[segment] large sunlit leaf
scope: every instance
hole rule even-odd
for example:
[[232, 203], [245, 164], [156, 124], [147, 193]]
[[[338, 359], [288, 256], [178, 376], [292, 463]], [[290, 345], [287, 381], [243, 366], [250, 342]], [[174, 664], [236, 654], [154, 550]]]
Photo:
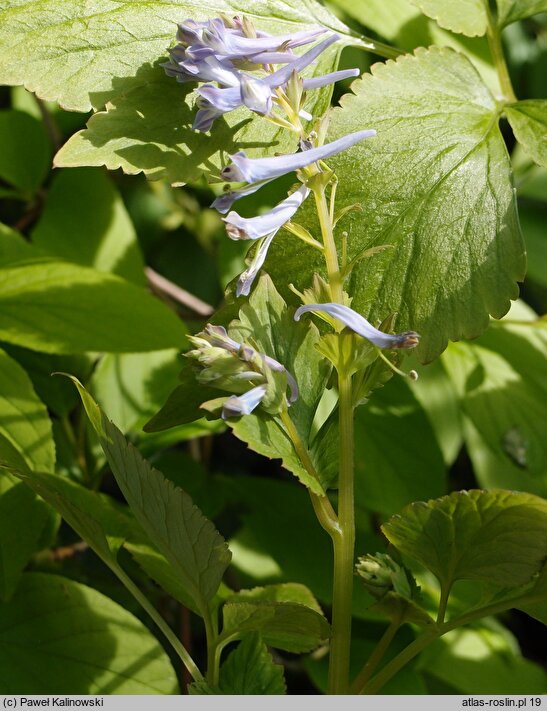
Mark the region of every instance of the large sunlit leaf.
[[185, 492], [174, 485], [144, 459], [135, 447], [128, 442], [114, 424], [108, 420], [81, 384], [75, 381], [84, 404], [88, 416], [96, 432], [114, 475], [137, 520], [152, 541], [171, 564], [178, 575], [181, 584], [188, 592], [202, 613], [217, 590], [231, 557], [224, 540], [211, 522], [207, 520]]
[[0, 339], [35, 350], [60, 353], [79, 353], [88, 351], [137, 352], [184, 346], [185, 330], [180, 320], [163, 304], [140, 288], [118, 277], [77, 265], [46, 258], [32, 263], [24, 261], [13, 263], [0, 270]]
[[[444, 350], [449, 339], [477, 337], [488, 325], [488, 313], [501, 318], [518, 292], [516, 281], [523, 278], [525, 262], [524, 248], [518, 222], [507, 151], [498, 126], [497, 103], [467, 58], [449, 49], [432, 47], [373, 67], [373, 73], [352, 84], [356, 95], [346, 94], [342, 99], [342, 108], [333, 110], [329, 139], [364, 128], [375, 128], [378, 134], [329, 161], [338, 176], [337, 203], [342, 207], [360, 202], [364, 212], [348, 214], [339, 227], [349, 233], [349, 258], [372, 246], [390, 244], [394, 247], [360, 262], [353, 271], [349, 289], [354, 296], [352, 306], [374, 322], [398, 311], [397, 330], [414, 329], [422, 336], [416, 355], [426, 363]], [[266, 264], [279, 289], [291, 282], [307, 286], [314, 270], [323, 269], [319, 258], [291, 236], [280, 235], [273, 243]], [[307, 224], [316, 232], [313, 216], [308, 213]]]
[[547, 167], [547, 100], [525, 100], [506, 106], [505, 111], [510, 124], [517, 139], [537, 164]]
[[346, 33], [350, 32], [339, 20], [315, 0], [287, 4], [281, 0], [259, 0], [246, 8], [231, 0], [204, 0], [197, 5], [186, 0], [135, 0], [131, 2], [117, 2], [110, 0], [76, 0], [62, 5], [62, 13], [57, 0], [4, 0], [0, 6], [0, 83], [21, 84], [46, 100], [58, 100], [62, 107], [72, 110], [85, 111], [103, 106], [106, 99], [115, 94], [123, 93], [142, 83], [138, 68], [161, 57], [167, 58], [166, 48], [175, 44], [177, 24], [191, 18], [198, 20], [212, 19], [222, 13], [231, 16], [249, 10], [257, 27], [273, 34], [288, 34], [322, 25]]
[[178, 686], [175, 672], [164, 650], [146, 627], [125, 609], [97, 591], [61, 576], [41, 573], [25, 573], [17, 592], [10, 602], [0, 605], [0, 692], [4, 694], [165, 694], [177, 693]]
[[501, 490], [473, 490], [453, 493], [439, 499], [413, 503], [383, 525], [382, 529], [390, 542], [401, 552], [419, 561], [437, 577], [446, 593], [456, 580], [466, 579], [480, 581], [504, 588], [515, 587], [526, 584], [540, 569], [547, 553], [547, 501], [531, 494]]
[[487, 27], [487, 11], [484, 0], [459, 0], [456, 4], [451, 0], [411, 0], [423, 13], [436, 20], [440, 26], [446, 29], [469, 36], [485, 35]]

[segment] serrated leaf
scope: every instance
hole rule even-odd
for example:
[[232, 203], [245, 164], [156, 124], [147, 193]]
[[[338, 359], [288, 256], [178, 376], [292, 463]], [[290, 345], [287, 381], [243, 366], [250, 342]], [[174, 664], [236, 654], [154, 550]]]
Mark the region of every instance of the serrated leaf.
[[[187, 1], [139, 0], [130, 3], [114, 4], [109, 0], [77, 0], [63, 6], [63, 12], [60, 17], [57, 0], [5, 0], [0, 7], [0, 82], [11, 85], [20, 84], [47, 100], [58, 100], [63, 108], [79, 111], [101, 108], [112, 95], [124, 93], [144, 83], [138, 69], [160, 57], [167, 59], [166, 49], [175, 43], [177, 24], [190, 17], [196, 20], [212, 19], [222, 13], [229, 15], [242, 13], [242, 6], [230, 0], [205, 0], [198, 5]], [[349, 33], [348, 29], [325, 8], [313, 0], [306, 0], [288, 5], [280, 0], [258, 0], [252, 7], [252, 16], [257, 28], [276, 34], [287, 34], [322, 25], [343, 33]]]
[[[46, 407], [39, 399], [25, 370], [4, 351], [0, 349], [0, 433], [19, 454], [27, 467], [53, 471], [55, 464], [55, 446], [53, 438], [51, 422]], [[18, 466], [18, 462], [9, 456], [6, 463]]]
[[33, 554], [38, 550], [42, 535], [51, 513], [47, 504], [36, 496], [24, 483], [0, 470], [0, 601], [9, 600], [16, 588], [21, 574]]
[[535, 162], [542, 166], [547, 167], [547, 100], [523, 100], [505, 107], [505, 112], [516, 138]]
[[283, 665], [275, 664], [265, 645], [258, 634], [253, 634], [247, 636], [229, 656], [220, 668], [219, 685], [221, 693], [227, 695], [281, 695], [286, 693]]
[[244, 590], [242, 593], [232, 597], [223, 607], [224, 624], [221, 638], [229, 638], [251, 632], [259, 632], [268, 645], [290, 652], [309, 652], [329, 637], [329, 625], [322, 614], [304, 604], [264, 599], [247, 598]]
[[87, 351], [138, 352], [184, 346], [185, 330], [180, 320], [163, 304], [138, 287], [115, 276], [65, 262], [46, 259], [33, 263], [25, 261], [11, 264], [0, 271], [0, 339], [35, 350], [59, 353], [81, 353]]
[[46, 132], [41, 122], [22, 111], [10, 110], [0, 111], [0, 177], [24, 193], [31, 194], [37, 190], [46, 176], [50, 167], [51, 151]]
[[383, 525], [382, 529], [388, 539], [400, 552], [417, 560], [435, 575], [446, 594], [455, 581], [464, 579], [475, 580], [506, 588], [524, 585], [538, 572], [547, 553], [547, 501], [530, 494], [500, 490], [485, 491], [473, 490], [467, 492], [456, 492], [436, 500], [413, 503]]
[[459, 0], [456, 4], [451, 0], [411, 0], [423, 13], [435, 20], [443, 28], [472, 37], [486, 34], [488, 22], [487, 11], [483, 0]]
[[51, 255], [70, 262], [116, 274], [140, 285], [145, 284], [142, 259], [137, 242], [135, 230], [126, 211], [121, 198], [110, 179], [103, 171], [90, 169], [78, 169], [57, 172], [46, 197], [44, 209], [37, 224], [31, 234], [33, 243]]
[[120, 606], [97, 591], [61, 576], [38, 573], [25, 573], [13, 601], [0, 605], [0, 665], [2, 669], [0, 692], [4, 694], [168, 694], [177, 693], [178, 687], [175, 672], [166, 654], [158, 642], [141, 622]]
[[498, 24], [503, 27], [518, 20], [533, 16], [533, 15], [547, 11], [547, 0], [496, 0], [498, 11]]
[[[516, 282], [523, 278], [525, 261], [524, 248], [518, 223], [507, 152], [498, 125], [498, 107], [468, 59], [448, 48], [430, 48], [373, 67], [372, 74], [351, 85], [356, 94], [342, 97], [342, 108], [333, 110], [329, 140], [362, 128], [375, 128], [378, 134], [328, 162], [339, 178], [337, 196], [339, 207], [360, 202], [367, 208], [358, 216], [348, 214], [345, 227], [349, 234], [349, 259], [365, 248], [388, 243], [395, 247], [355, 266], [348, 289], [353, 296], [352, 306], [374, 323], [397, 311], [397, 330], [414, 329], [422, 335], [416, 353], [421, 362], [429, 362], [445, 348], [449, 339], [471, 338], [480, 334], [488, 323], [488, 313], [501, 318], [518, 292]], [[278, 287], [291, 282], [301, 286], [309, 284], [313, 272], [323, 269], [318, 257], [292, 239], [279, 235], [273, 242], [266, 265]], [[309, 227], [315, 223], [306, 205], [298, 219]]]
[[212, 523], [207, 520], [184, 491], [175, 486], [145, 460], [134, 446], [127, 442], [119, 430], [104, 415], [80, 383], [74, 379], [89, 418], [98, 436], [113, 473], [138, 522], [158, 549], [173, 566], [182, 584], [203, 614], [218, 588], [231, 557], [225, 542]]

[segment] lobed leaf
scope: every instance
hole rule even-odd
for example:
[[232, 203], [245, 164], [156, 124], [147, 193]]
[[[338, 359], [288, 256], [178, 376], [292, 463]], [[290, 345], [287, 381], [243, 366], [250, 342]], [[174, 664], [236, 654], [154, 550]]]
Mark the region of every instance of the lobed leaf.
[[272, 657], [258, 634], [249, 634], [230, 654], [221, 667], [219, 681], [220, 693], [227, 695], [281, 695], [286, 693], [286, 688], [283, 665], [274, 663]]
[[[372, 74], [353, 84], [354, 95], [344, 95], [341, 108], [333, 110], [329, 139], [363, 128], [375, 128], [378, 135], [328, 161], [338, 176], [337, 198], [340, 207], [361, 202], [365, 207], [363, 214], [347, 214], [343, 227], [349, 234], [349, 259], [366, 248], [389, 243], [395, 247], [362, 262], [354, 268], [348, 290], [353, 296], [352, 306], [374, 323], [397, 311], [397, 330], [413, 329], [422, 335], [416, 354], [423, 363], [434, 359], [446, 346], [448, 339], [472, 338], [480, 334], [488, 325], [488, 313], [501, 318], [518, 292], [516, 282], [524, 277], [525, 252], [518, 222], [507, 151], [498, 126], [499, 111], [496, 102], [467, 58], [449, 49], [432, 47], [373, 67]], [[319, 259], [293, 239], [280, 235], [273, 243], [266, 265], [279, 288], [291, 282], [301, 286], [308, 284], [313, 273], [321, 270]], [[303, 214], [314, 233], [314, 219], [304, 206]]]
[[528, 583], [539, 570], [547, 554], [547, 501], [531, 494], [498, 490], [485, 491], [472, 490], [468, 492], [456, 492], [435, 500], [413, 503], [383, 525], [382, 530], [390, 542], [401, 552], [417, 560], [436, 576], [446, 593], [455, 581], [465, 579], [481, 581], [504, 588], [516, 587]]

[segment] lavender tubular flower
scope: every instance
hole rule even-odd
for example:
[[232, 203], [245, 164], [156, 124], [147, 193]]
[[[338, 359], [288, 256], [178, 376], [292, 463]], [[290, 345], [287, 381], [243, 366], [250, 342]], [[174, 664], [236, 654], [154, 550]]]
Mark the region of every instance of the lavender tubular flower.
[[409, 349], [418, 345], [420, 335], [413, 331], [392, 335], [380, 331], [370, 324], [366, 319], [349, 307], [334, 303], [326, 303], [322, 304], [310, 304], [299, 307], [296, 311], [294, 317], [298, 321], [304, 312], [324, 312], [337, 319], [356, 333], [369, 341], [379, 349]]
[[229, 237], [234, 240], [254, 240], [276, 232], [294, 215], [303, 202], [308, 196], [310, 191], [304, 184], [301, 187], [267, 213], [263, 215], [250, 218], [244, 218], [234, 211], [230, 212], [223, 220], [226, 224], [226, 229]]
[[260, 385], [239, 396], [231, 395], [223, 406], [221, 417], [225, 420], [230, 417], [236, 417], [251, 414], [263, 399], [266, 393], [267, 389], [265, 385]]
[[353, 69], [341, 70], [323, 75], [303, 80], [303, 87], [304, 91], [320, 88], [329, 84], [349, 78], [359, 76], [360, 71], [357, 67]]
[[273, 179], [260, 182], [238, 188], [237, 189], [225, 192], [214, 200], [210, 207], [214, 208], [222, 214], [224, 214], [229, 211], [234, 202], [245, 196], [252, 194], [258, 190]]
[[221, 177], [228, 182], [245, 182], [252, 183], [272, 179], [304, 167], [319, 160], [323, 160], [339, 153], [365, 139], [376, 135], [376, 130], [362, 130], [343, 137], [323, 146], [298, 153], [287, 155], [255, 159], [248, 158], [244, 151], [240, 151], [232, 156], [232, 163], [224, 168], [221, 172]]
[[276, 231], [262, 239], [248, 268], [240, 275], [236, 288], [236, 296], [248, 296], [255, 279], [263, 265], [266, 259], [267, 253], [272, 241], [276, 234]]
[[221, 21], [212, 20], [209, 27], [203, 29], [202, 33], [201, 42], [214, 52], [233, 59], [244, 59], [258, 53], [276, 51], [281, 48], [286, 49], [296, 47], [307, 44], [326, 32], [325, 28], [303, 31], [292, 35], [270, 36], [251, 38], [228, 31]]

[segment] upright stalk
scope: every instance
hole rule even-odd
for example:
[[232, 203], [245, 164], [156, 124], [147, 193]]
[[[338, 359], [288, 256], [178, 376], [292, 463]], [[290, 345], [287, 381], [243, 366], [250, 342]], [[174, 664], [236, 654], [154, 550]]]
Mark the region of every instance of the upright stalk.
[[487, 37], [491, 54], [495, 65], [504, 99], [507, 102], [512, 103], [517, 101], [509, 74], [501, 40], [501, 31], [496, 22], [489, 7], [488, 2], [485, 2], [488, 21], [487, 32]]
[[[328, 688], [329, 694], [347, 694], [349, 689], [349, 674], [352, 610], [354, 553], [355, 541], [354, 496], [354, 442], [352, 380], [351, 376], [345, 372], [344, 364], [340, 364], [338, 375], [339, 399], [339, 477], [338, 500], [338, 535], [333, 537], [334, 567], [332, 620]], [[331, 212], [328, 207], [323, 186], [314, 193], [324, 246], [325, 257], [332, 301], [343, 304], [343, 284], [332, 227]]]

